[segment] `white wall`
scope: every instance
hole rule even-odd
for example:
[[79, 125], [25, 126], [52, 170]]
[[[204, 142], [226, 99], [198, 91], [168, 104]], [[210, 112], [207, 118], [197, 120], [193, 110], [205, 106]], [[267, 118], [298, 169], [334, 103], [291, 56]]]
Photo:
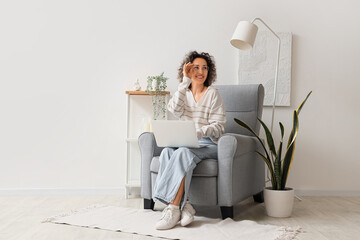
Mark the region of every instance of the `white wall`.
[[[356, 24], [360, 21], [358, 0], [341, 1], [329, 0], [308, 1], [264, 0], [190, 1], [147, 0], [127, 1], [0, 1], [0, 82], [0, 189], [4, 192], [12, 190], [51, 189], [120, 189], [125, 182], [125, 90], [130, 89], [137, 77], [145, 87], [146, 76], [164, 72], [170, 78], [169, 89], [173, 92], [176, 88], [176, 70], [185, 53], [191, 50], [208, 51], [216, 57], [218, 71], [218, 84], [236, 84], [237, 51], [228, 43], [238, 21], [262, 17], [275, 31], [293, 32], [293, 46], [291, 107], [281, 107], [276, 109], [276, 121], [282, 121], [289, 130], [292, 109], [296, 108], [309, 91], [314, 90], [300, 117], [300, 130], [294, 162], [288, 184], [305, 193], [360, 194], [360, 160], [357, 151], [360, 147], [358, 123], [360, 119], [358, 108], [360, 83], [359, 78], [360, 31]], [[270, 121], [270, 109], [266, 108], [264, 114], [265, 121]]]

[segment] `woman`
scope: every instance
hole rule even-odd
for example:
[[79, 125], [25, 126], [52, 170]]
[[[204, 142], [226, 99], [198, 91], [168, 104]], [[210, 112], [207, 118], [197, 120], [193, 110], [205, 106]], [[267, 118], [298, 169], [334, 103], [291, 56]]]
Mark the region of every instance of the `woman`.
[[179, 69], [178, 75], [180, 82], [178, 90], [170, 100], [168, 104], [168, 110], [181, 120], [190, 120], [195, 122], [197, 136], [201, 145], [206, 145], [205, 147], [197, 148], [165, 148], [161, 153], [159, 158], [160, 166], [156, 182], [154, 187], [153, 198], [156, 201], [160, 201], [168, 205], [164, 210], [161, 218], [156, 225], [156, 229], [160, 230], [171, 229], [179, 222], [183, 226], [190, 224], [194, 218], [195, 211], [191, 204], [186, 201], [193, 170], [201, 160], [210, 158], [217, 159], [217, 141], [224, 132], [226, 120], [225, 115], [225, 111], [222, 99], [216, 88], [211, 86], [216, 77], [216, 70], [215, 63], [212, 56], [207, 53], [200, 53], [193, 51], [186, 55]]

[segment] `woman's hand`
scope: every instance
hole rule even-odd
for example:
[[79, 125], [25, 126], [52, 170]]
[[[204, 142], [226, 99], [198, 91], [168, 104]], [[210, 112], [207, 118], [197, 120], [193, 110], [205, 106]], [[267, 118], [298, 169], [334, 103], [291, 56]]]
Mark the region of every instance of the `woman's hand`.
[[190, 78], [192, 77], [192, 72], [193, 64], [190, 62], [186, 63], [185, 63], [183, 67], [183, 76]]

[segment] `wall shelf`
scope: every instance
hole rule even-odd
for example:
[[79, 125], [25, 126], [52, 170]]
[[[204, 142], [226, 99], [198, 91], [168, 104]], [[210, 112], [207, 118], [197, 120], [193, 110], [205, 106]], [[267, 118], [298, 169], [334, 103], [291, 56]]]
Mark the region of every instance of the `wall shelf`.
[[[129, 108], [131, 108], [130, 103], [131, 102], [133, 98], [137, 98], [146, 97], [150, 97], [152, 96], [148, 93], [144, 91], [125, 91], [126, 97], [126, 123], [127, 133], [125, 141], [126, 141], [126, 175], [125, 194], [125, 198], [129, 198], [130, 189], [133, 188], [141, 188], [140, 179], [138, 180], [130, 179], [131, 165], [131, 161], [135, 161], [138, 159], [130, 159], [130, 151], [139, 151], [138, 146], [134, 144], [138, 142], [138, 137], [133, 135], [135, 134], [134, 133], [130, 134], [130, 127], [133, 127], [137, 124], [130, 120], [131, 117], [130, 114], [134, 115], [134, 112]], [[166, 97], [166, 102], [168, 99], [169, 94], [170, 96], [170, 91], [163, 91], [158, 95], [165, 95]], [[155, 95], [155, 90], [151, 93]], [[151, 98], [149, 98], [149, 101], [151, 101]], [[130, 126], [130, 122], [133, 126]], [[130, 146], [130, 144], [132, 146], [132, 150]], [[165, 117], [167, 118], [167, 114]]]

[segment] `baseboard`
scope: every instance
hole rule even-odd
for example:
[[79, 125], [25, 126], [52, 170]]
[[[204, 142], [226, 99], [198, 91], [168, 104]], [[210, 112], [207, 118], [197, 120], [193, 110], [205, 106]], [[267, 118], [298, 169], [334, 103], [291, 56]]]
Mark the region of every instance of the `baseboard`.
[[328, 196], [347, 197], [359, 197], [360, 195], [360, 191], [337, 191], [319, 190], [296, 190], [295, 188], [295, 195], [300, 196]]
[[125, 189], [124, 187], [122, 188], [93, 188], [73, 189], [69, 189], [51, 188], [45, 189], [47, 188], [29, 189], [0, 189], [0, 196], [21, 195], [121, 195], [125, 196]]

